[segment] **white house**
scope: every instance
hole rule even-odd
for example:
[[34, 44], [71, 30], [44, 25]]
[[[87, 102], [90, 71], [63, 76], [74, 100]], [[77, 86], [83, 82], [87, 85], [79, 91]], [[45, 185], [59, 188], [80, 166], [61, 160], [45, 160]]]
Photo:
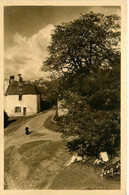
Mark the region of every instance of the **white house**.
[[39, 95], [35, 87], [32, 83], [28, 83], [24, 81], [20, 82], [12, 80], [8, 87], [5, 93], [4, 100], [4, 107], [5, 111], [8, 115], [9, 117], [20, 116], [25, 116], [33, 115], [39, 112], [40, 110], [40, 93]]

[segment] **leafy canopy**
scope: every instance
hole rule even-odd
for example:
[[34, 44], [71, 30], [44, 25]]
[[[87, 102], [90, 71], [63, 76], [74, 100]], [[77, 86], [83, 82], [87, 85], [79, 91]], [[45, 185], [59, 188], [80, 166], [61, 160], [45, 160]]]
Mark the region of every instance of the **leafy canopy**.
[[78, 19], [72, 22], [66, 23], [56, 26], [52, 37], [50, 46], [48, 47], [49, 55], [44, 64], [44, 68], [59, 76], [57, 88], [58, 94], [62, 94], [66, 102], [65, 106], [69, 109], [68, 114], [59, 119], [59, 125], [62, 132], [67, 136], [75, 136], [74, 144], [69, 146], [74, 150], [76, 150], [80, 153], [84, 154], [95, 155], [102, 151], [106, 151], [111, 154], [115, 151], [116, 148], [119, 149], [120, 143], [120, 17], [116, 15], [104, 16], [103, 14], [90, 12], [89, 14], [83, 15]]
[[75, 73], [79, 74], [83, 72], [88, 74], [89, 73], [98, 71], [100, 69], [112, 67], [113, 63], [119, 60], [119, 56], [120, 54], [119, 50], [120, 34], [120, 19], [117, 15], [105, 16], [103, 14], [90, 12], [89, 14], [83, 15], [78, 19], [71, 22], [56, 26], [56, 27], [52, 36], [51, 43], [48, 48], [49, 56], [44, 63], [45, 70], [50, 70], [58, 74], [65, 75], [69, 73]]

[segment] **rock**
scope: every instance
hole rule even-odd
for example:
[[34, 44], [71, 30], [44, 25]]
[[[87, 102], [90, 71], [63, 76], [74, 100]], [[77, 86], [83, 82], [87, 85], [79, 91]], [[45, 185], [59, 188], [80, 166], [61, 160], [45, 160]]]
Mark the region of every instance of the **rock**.
[[76, 160], [78, 161], [82, 161], [82, 157], [80, 156], [76, 156]]
[[82, 161], [82, 157], [77, 155], [75, 155], [71, 157], [64, 165], [65, 166], [70, 166], [73, 162], [78, 161]]
[[109, 160], [107, 152], [100, 152], [99, 155], [99, 159], [103, 161], [103, 162], [107, 162]]
[[99, 165], [99, 164], [103, 162], [99, 159], [97, 159], [92, 163], [95, 164]]

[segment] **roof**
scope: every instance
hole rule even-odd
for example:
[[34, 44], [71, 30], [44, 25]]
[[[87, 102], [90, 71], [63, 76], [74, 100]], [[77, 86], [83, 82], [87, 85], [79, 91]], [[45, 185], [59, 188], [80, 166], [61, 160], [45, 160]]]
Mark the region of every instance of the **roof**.
[[5, 94], [6, 96], [9, 95], [23, 95], [27, 94], [25, 95], [29, 94], [27, 95], [32, 94], [39, 94], [36, 88], [32, 83], [27, 83], [23, 82], [21, 83], [16, 81], [10, 84], [9, 85]]

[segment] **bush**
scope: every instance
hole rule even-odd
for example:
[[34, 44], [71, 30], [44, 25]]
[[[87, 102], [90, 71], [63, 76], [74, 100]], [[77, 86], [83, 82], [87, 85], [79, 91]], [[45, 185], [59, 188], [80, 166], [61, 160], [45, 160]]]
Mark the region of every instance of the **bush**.
[[77, 94], [69, 92], [65, 95], [66, 104], [65, 102], [66, 109], [67, 107], [69, 111], [67, 115], [60, 118], [58, 121], [60, 128], [65, 136], [73, 136], [77, 137], [78, 135], [78, 139], [72, 140], [74, 141], [68, 143], [70, 150], [74, 150], [77, 151], [83, 155], [83, 154], [92, 155], [98, 155], [98, 153], [102, 151], [106, 151], [110, 154], [114, 154], [115, 150], [120, 148], [120, 114], [118, 110], [97, 110], [90, 107], [86, 102], [85, 98], [82, 97]]

